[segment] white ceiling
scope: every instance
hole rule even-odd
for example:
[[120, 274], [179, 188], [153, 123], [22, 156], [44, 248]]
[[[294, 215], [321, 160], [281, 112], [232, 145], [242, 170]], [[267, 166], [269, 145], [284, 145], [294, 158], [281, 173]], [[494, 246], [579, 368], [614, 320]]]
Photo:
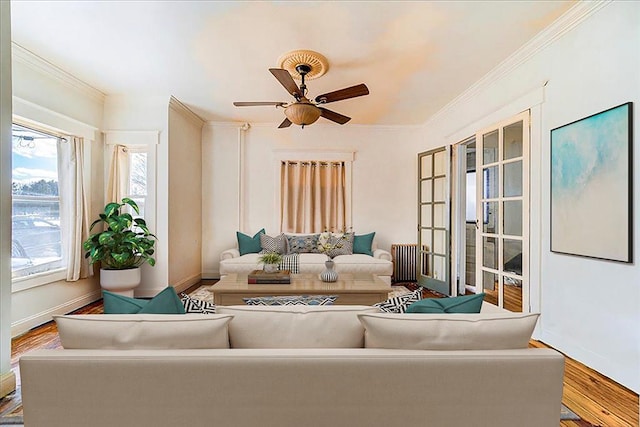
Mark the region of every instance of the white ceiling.
[[545, 28], [574, 4], [574, 0], [532, 1], [343, 2], [339, 1], [305, 2], [119, 1], [11, 1], [13, 41], [106, 94], [145, 95], [173, 95], [206, 120], [281, 123], [283, 112], [272, 107], [233, 107], [232, 101], [292, 101], [291, 97], [269, 72], [282, 54], [295, 49], [317, 50], [329, 60], [329, 72], [318, 79], [308, 81], [309, 97], [361, 83], [367, 83], [371, 95], [329, 104], [328, 108], [353, 118], [350, 123], [389, 125], [414, 125], [422, 123]]

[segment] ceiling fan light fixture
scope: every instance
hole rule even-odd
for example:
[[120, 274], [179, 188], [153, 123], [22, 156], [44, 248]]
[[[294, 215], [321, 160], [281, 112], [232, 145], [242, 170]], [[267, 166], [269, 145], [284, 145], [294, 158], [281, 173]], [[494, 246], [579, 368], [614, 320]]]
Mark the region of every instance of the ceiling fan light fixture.
[[321, 110], [313, 104], [306, 102], [301, 102], [289, 105], [284, 112], [287, 118], [294, 124], [303, 126], [312, 124], [317, 121], [321, 114]]
[[294, 50], [281, 55], [277, 62], [280, 68], [285, 69], [291, 74], [294, 79], [299, 80], [302, 78], [295, 68], [300, 65], [307, 65], [310, 69], [305, 76], [306, 80], [311, 80], [322, 76], [329, 70], [329, 64], [327, 58], [317, 52], [309, 50]]

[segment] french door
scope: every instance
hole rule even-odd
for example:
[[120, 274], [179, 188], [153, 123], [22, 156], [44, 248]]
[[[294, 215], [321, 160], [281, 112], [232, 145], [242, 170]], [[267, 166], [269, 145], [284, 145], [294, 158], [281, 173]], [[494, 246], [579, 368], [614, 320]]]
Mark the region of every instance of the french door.
[[450, 148], [446, 146], [418, 154], [418, 174], [419, 178], [418, 187], [418, 225], [417, 276], [419, 285], [443, 294], [451, 295], [450, 276], [450, 192], [449, 188]]
[[485, 292], [485, 301], [515, 312], [529, 311], [529, 178], [529, 110], [510, 119], [476, 133], [477, 150], [476, 155], [476, 293]]

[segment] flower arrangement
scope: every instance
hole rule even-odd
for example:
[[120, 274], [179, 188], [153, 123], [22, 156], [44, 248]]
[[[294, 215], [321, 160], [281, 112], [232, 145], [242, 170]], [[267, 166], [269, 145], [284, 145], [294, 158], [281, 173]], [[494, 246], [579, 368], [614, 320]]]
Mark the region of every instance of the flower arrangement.
[[346, 230], [336, 233], [334, 233], [326, 230], [319, 235], [318, 242], [318, 248], [320, 252], [326, 255], [331, 259], [332, 259], [337, 255], [334, 250], [342, 248], [348, 239]]

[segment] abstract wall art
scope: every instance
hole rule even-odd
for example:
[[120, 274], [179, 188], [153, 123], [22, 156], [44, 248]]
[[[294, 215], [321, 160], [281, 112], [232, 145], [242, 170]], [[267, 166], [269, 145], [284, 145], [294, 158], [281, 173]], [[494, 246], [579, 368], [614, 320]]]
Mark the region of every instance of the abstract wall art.
[[551, 251], [560, 253], [628, 263], [632, 262], [632, 107], [629, 102], [581, 119], [551, 130], [551, 189], [550, 200], [551, 220], [550, 233]]

